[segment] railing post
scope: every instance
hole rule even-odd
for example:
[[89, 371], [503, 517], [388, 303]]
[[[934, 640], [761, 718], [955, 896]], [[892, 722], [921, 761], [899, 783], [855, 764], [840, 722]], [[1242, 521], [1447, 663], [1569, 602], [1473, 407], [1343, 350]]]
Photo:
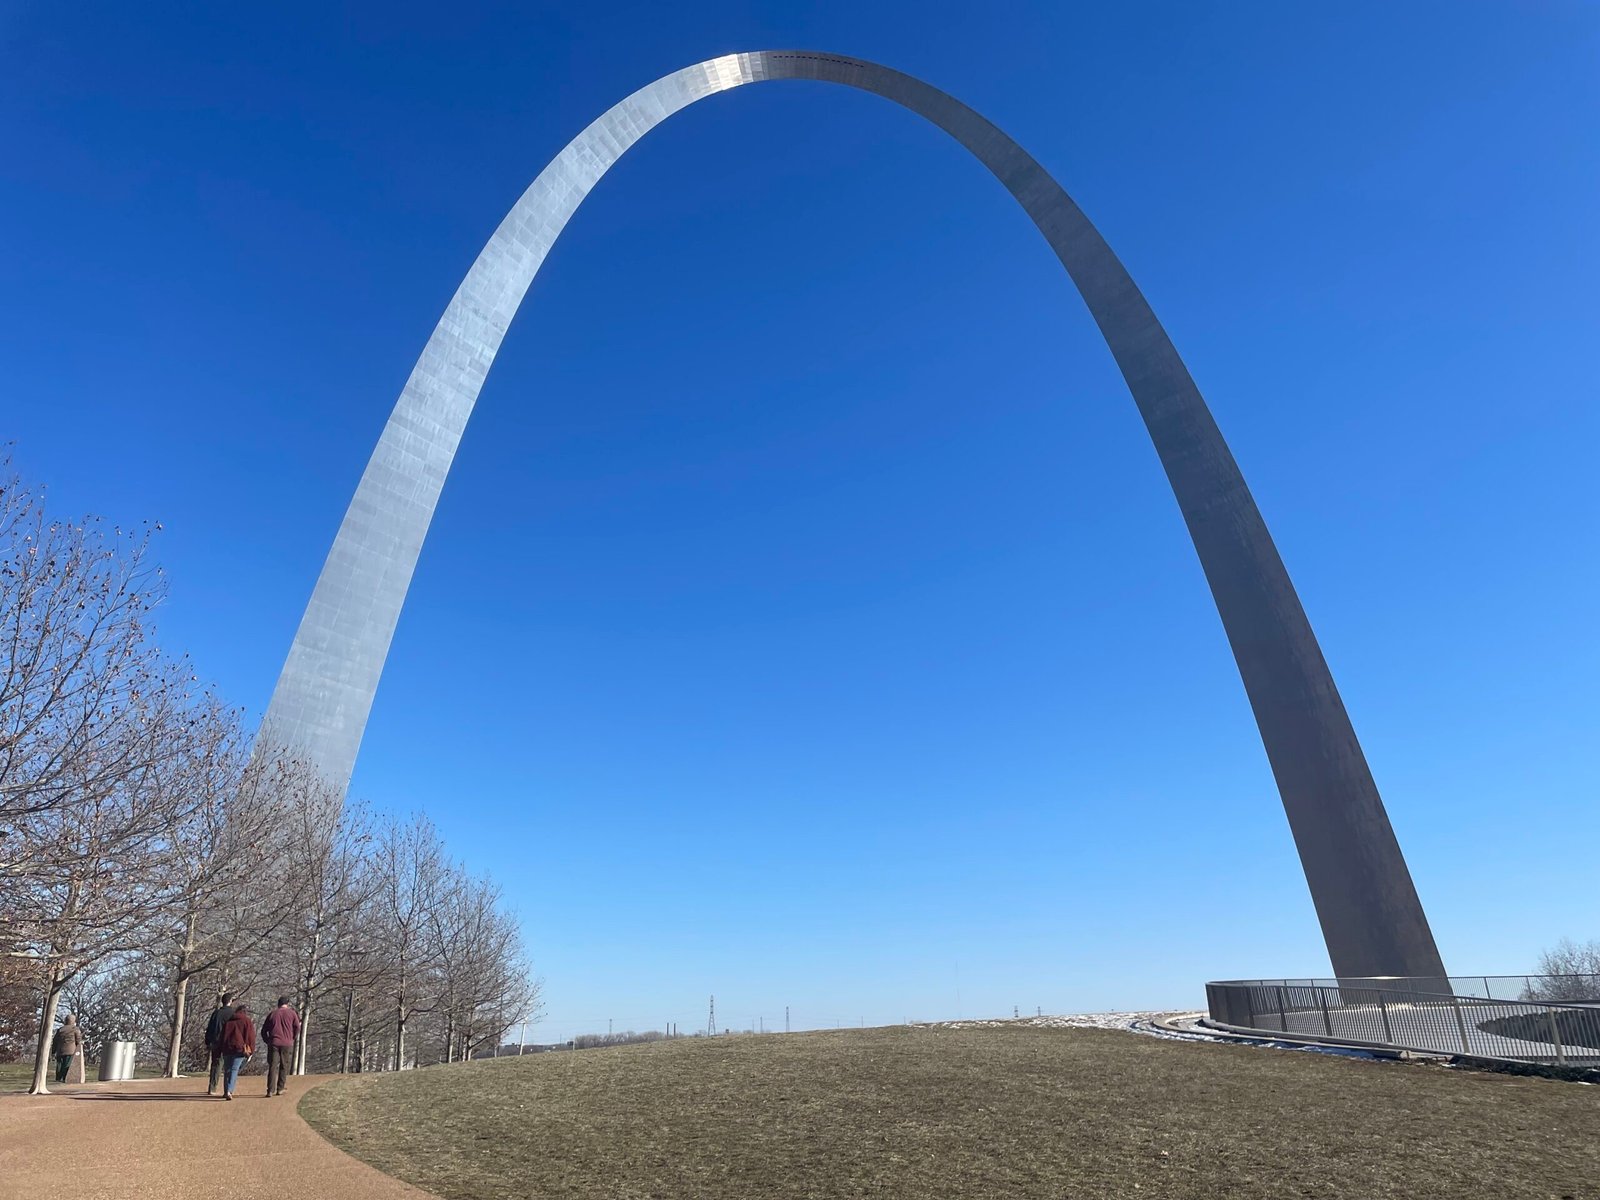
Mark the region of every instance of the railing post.
[[1248, 986], [1244, 990], [1248, 1019], [1247, 1027], [1251, 1028], [1255, 1028], [1255, 1017], [1252, 994], [1254, 989]]
[[1288, 1032], [1286, 1010], [1285, 989], [1281, 985], [1277, 987], [1278, 1005], [1280, 1017], [1280, 1027], [1283, 1032]]
[[1455, 1012], [1456, 1019], [1464, 1053], [1471, 1053], [1466, 1026], [1459, 996], [1452, 995], [1452, 1000]]
[[1552, 1034], [1552, 1038], [1556, 1051], [1556, 1065], [1565, 1065], [1564, 1051], [1560, 1035], [1559, 1024], [1556, 1019], [1555, 1010], [1547, 1006], [1546, 1011]]
[[1492, 990], [1487, 975], [1484, 978], [1485, 989], [1484, 996], [1487, 999], [1493, 999]]
[[1377, 994], [1386, 1042], [1393, 1044], [1394, 1040], [1383, 992], [1379, 990]]
[[1326, 1036], [1332, 1036], [1331, 1023], [1326, 998], [1326, 989], [1319, 986], [1316, 989], [1322, 1014]]

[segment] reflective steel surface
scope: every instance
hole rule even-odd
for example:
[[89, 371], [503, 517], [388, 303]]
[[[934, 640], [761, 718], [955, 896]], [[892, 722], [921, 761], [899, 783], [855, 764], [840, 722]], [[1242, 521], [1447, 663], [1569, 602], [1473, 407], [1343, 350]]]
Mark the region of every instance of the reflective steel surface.
[[309, 757], [339, 786], [347, 787], [376, 688], [417, 558], [462, 432], [513, 315], [556, 237], [598, 179], [644, 132], [694, 101], [750, 83], [783, 79], [820, 79], [874, 92], [916, 112], [948, 132], [987, 166], [1029, 214], [1073, 279], [1120, 367], [1167, 473], [1207, 577], [1256, 717], [1310, 885], [1335, 971], [1339, 976], [1444, 976], [1443, 966], [1377, 789], [1306, 616], [1245, 482], [1188, 371], [1135, 284], [1087, 218], [1045, 170], [999, 129], [958, 101], [906, 74], [843, 56], [796, 50], [727, 55], [675, 72], [622, 100], [577, 136], [527, 189], [479, 255], [424, 348], [361, 479], [299, 628], [267, 714], [267, 735]]

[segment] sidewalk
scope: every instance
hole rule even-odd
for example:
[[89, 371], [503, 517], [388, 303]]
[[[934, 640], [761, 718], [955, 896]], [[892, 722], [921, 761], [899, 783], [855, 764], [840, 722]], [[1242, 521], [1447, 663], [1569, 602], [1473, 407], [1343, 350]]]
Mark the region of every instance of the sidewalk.
[[56, 1195], [95, 1200], [430, 1200], [430, 1195], [391, 1178], [330, 1146], [295, 1114], [300, 1096], [329, 1077], [292, 1078], [285, 1096], [267, 1099], [261, 1076], [243, 1078], [232, 1102], [207, 1097], [204, 1078], [62, 1085], [48, 1097], [0, 1096], [0, 1200]]

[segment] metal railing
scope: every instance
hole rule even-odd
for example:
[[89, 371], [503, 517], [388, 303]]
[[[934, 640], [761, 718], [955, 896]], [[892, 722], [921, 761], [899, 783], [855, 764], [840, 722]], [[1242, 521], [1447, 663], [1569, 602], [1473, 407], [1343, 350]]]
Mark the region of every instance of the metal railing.
[[1450, 978], [1298, 979], [1211, 982], [1206, 985], [1211, 1020], [1244, 1029], [1321, 1037], [1429, 1052], [1561, 1065], [1600, 1065], [1600, 1002], [1583, 1000], [1600, 996], [1600, 976], [1471, 976]]

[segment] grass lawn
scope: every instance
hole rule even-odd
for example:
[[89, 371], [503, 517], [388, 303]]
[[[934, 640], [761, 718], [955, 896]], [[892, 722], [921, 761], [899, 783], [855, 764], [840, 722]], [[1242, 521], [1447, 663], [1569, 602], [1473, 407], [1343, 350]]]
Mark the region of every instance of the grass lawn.
[[302, 1100], [301, 1113], [332, 1142], [377, 1167], [452, 1200], [531, 1198], [706, 1200], [806, 1197], [1113, 1197], [1600, 1198], [1600, 1087], [1223, 1045], [1165, 1041], [1109, 1031], [1004, 1026], [964, 1029], [902, 1028], [684, 1040], [350, 1078], [317, 1088]]
[[[0, 1094], [26, 1093], [32, 1082], [34, 1066], [30, 1061], [25, 1063], [0, 1063]], [[98, 1068], [98, 1062], [90, 1062], [85, 1065], [84, 1077], [86, 1082], [95, 1082]], [[135, 1078], [153, 1078], [159, 1075], [157, 1071], [140, 1068], [135, 1068]], [[54, 1088], [54, 1062], [52, 1058], [47, 1071], [47, 1086]], [[70, 1084], [62, 1086], [75, 1086]]]

